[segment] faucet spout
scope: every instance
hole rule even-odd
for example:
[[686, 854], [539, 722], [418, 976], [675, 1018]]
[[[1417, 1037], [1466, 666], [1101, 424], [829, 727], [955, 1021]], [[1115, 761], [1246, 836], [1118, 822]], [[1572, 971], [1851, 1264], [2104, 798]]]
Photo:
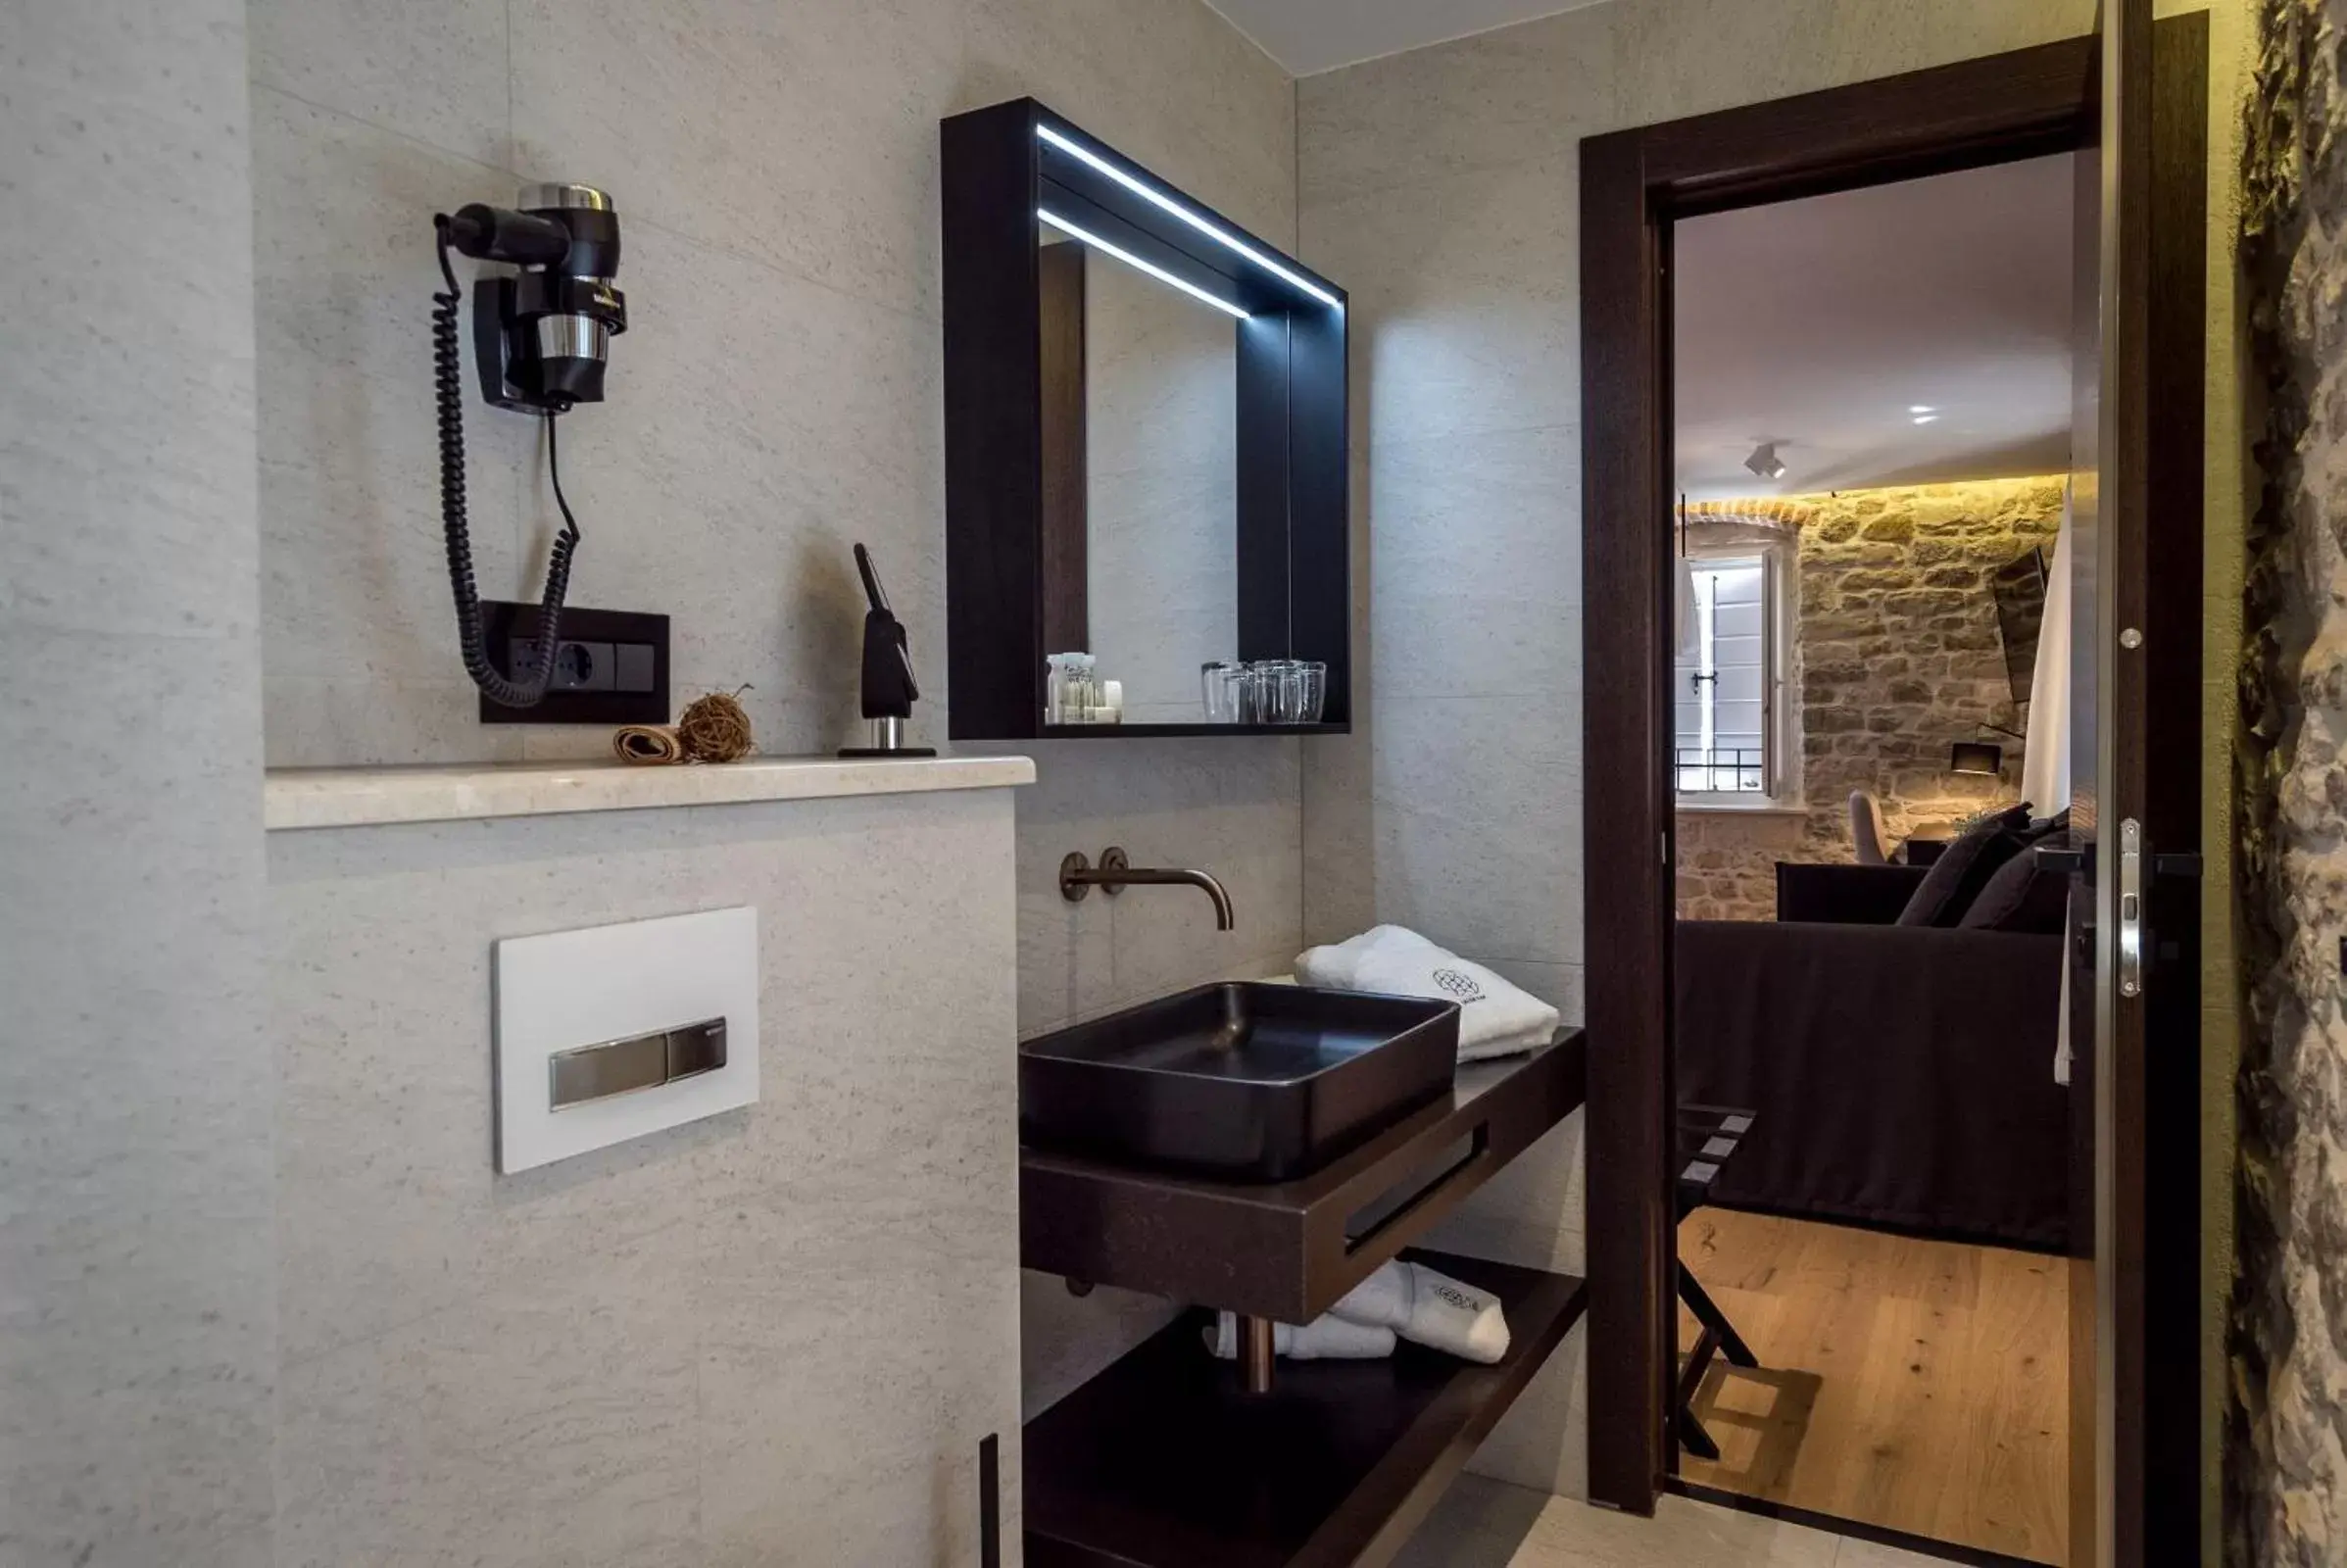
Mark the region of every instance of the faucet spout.
[[1097, 867], [1080, 852], [1072, 852], [1060, 862], [1059, 889], [1068, 902], [1080, 902], [1096, 885], [1112, 897], [1133, 885], [1178, 885], [1198, 888], [1206, 894], [1214, 906], [1217, 930], [1227, 932], [1236, 928], [1232, 900], [1221, 882], [1209, 872], [1193, 868], [1133, 867], [1124, 849], [1115, 846], [1104, 851]]

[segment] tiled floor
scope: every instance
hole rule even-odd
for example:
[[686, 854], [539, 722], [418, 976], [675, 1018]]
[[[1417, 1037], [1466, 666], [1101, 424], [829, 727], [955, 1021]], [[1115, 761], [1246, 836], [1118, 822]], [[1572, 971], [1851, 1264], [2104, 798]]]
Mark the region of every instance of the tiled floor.
[[1637, 1518], [1466, 1475], [1461, 1478], [1394, 1564], [1396, 1568], [1944, 1568], [1939, 1560], [1672, 1496], [1663, 1497], [1652, 1520]]

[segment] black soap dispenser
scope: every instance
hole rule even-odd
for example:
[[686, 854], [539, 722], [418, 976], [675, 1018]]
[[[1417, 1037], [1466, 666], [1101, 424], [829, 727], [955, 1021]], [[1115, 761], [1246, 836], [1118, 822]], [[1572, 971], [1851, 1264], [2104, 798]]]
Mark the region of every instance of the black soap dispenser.
[[853, 549], [869, 607], [864, 621], [860, 679], [862, 715], [870, 725], [870, 745], [840, 750], [843, 759], [935, 758], [935, 750], [905, 744], [906, 725], [919, 692], [908, 651], [905, 630], [892, 612], [866, 547], [859, 541]]

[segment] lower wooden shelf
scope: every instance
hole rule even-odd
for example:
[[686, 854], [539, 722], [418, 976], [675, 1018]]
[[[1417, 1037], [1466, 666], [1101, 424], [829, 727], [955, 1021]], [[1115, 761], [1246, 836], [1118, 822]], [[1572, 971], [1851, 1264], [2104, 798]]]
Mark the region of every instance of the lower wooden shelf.
[[1251, 1397], [1241, 1389], [1237, 1366], [1208, 1356], [1193, 1315], [1155, 1336], [1024, 1427], [1025, 1554], [1030, 1568], [1375, 1568], [1390, 1561], [1586, 1308], [1586, 1284], [1577, 1277], [1434, 1252], [1404, 1254], [1502, 1298], [1511, 1333], [1511, 1351], [1497, 1364], [1483, 1367], [1405, 1343], [1392, 1359], [1366, 1362], [1281, 1362], [1272, 1394]]

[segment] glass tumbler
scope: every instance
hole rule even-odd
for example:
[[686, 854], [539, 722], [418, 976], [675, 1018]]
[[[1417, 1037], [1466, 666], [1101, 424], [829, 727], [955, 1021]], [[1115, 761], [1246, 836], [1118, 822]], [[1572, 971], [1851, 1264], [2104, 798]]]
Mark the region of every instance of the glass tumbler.
[[1238, 723], [1256, 724], [1270, 722], [1266, 691], [1266, 671], [1263, 662], [1249, 662], [1239, 665], [1238, 683]]
[[1300, 705], [1296, 721], [1303, 723], [1319, 723], [1325, 710], [1329, 667], [1325, 662], [1300, 662]]
[[1241, 722], [1241, 704], [1244, 667], [1231, 662], [1213, 661], [1201, 665], [1201, 694], [1205, 722], [1223, 724]]

